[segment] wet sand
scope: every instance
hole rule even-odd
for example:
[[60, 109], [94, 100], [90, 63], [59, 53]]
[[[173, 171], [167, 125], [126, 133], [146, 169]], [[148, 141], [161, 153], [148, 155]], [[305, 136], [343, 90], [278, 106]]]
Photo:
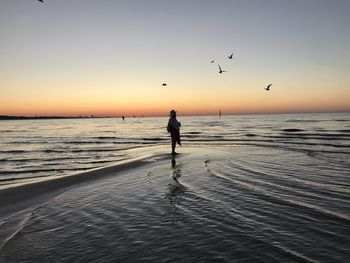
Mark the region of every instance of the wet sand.
[[94, 169], [86, 172], [64, 176], [59, 176], [40, 178], [8, 186], [0, 186], [0, 219], [20, 211], [40, 204], [66, 191], [68, 188], [87, 183], [94, 180], [110, 176], [115, 176], [122, 172], [126, 173], [131, 170], [144, 165], [152, 161], [164, 159], [168, 159], [170, 155], [166, 151], [165, 147], [150, 147], [147, 152], [143, 149], [131, 150], [131, 155], [135, 156], [129, 160], [117, 162], [113, 165], [102, 168]]
[[[201, 147], [177, 149], [181, 153], [174, 157], [168, 154], [168, 148], [161, 146], [134, 151], [133, 161], [68, 177], [22, 186], [27, 194], [21, 195], [21, 188], [16, 189], [12, 198], [19, 203], [28, 197], [35, 196], [42, 199], [33, 206], [4, 218], [1, 223], [5, 231], [0, 231], [1, 246], [0, 259], [6, 262], [166, 262], [243, 262], [339, 262], [346, 262], [349, 237], [345, 235], [350, 218], [347, 208], [346, 190], [342, 185], [342, 180], [346, 180], [345, 174], [340, 173], [335, 184], [326, 179], [332, 169], [324, 169], [319, 176], [312, 173], [314, 167], [323, 166], [323, 161], [301, 152], [287, 152], [276, 149], [266, 152], [265, 148], [228, 147], [217, 150]], [[298, 174], [298, 168], [303, 163], [310, 165], [310, 171], [304, 168], [304, 174]], [[51, 193], [54, 188], [58, 195], [42, 197], [43, 192]], [[42, 190], [43, 185], [51, 190]], [[284, 159], [294, 161], [288, 163]]]

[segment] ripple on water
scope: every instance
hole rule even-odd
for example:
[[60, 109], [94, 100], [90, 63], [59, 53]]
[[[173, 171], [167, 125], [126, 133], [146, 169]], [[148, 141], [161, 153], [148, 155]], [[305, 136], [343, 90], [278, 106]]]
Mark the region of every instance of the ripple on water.
[[[176, 162], [166, 161], [158, 161], [145, 167], [115, 176], [71, 190], [38, 208], [14, 240], [2, 249], [3, 258], [10, 259], [15, 255], [26, 261], [35, 258], [39, 262], [45, 262], [57, 259], [57, 255], [64, 255], [62, 261], [89, 262], [112, 261], [117, 258], [122, 261], [145, 262], [183, 261], [268, 262], [276, 261], [283, 262], [330, 262], [335, 259], [339, 262], [347, 262], [343, 255], [350, 238], [346, 234], [349, 222], [348, 198], [345, 193], [337, 192], [336, 188], [328, 187], [327, 180], [323, 180], [321, 176], [327, 176], [327, 171], [320, 175], [314, 172], [324, 162], [300, 152], [285, 152], [274, 149], [268, 150], [255, 148], [254, 154], [240, 151], [226, 154], [225, 158], [212, 160], [208, 157], [194, 160], [177, 158]], [[293, 163], [281, 162], [281, 157], [300, 162], [299, 165], [311, 164], [311, 168], [299, 173]], [[21, 248], [21, 256], [15, 253]]]

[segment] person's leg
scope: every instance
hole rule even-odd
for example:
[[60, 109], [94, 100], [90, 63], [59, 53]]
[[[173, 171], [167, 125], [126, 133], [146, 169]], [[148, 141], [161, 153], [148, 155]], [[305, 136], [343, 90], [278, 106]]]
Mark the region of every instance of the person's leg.
[[175, 154], [176, 142], [176, 141], [172, 139], [172, 145], [171, 143], [172, 149], [172, 154]]
[[172, 154], [174, 155], [176, 154], [175, 150], [177, 141], [177, 135], [176, 130], [172, 130], [171, 133], [171, 139], [172, 143], [171, 144], [172, 150]]
[[180, 134], [179, 131], [175, 130], [172, 137], [175, 142], [176, 143], [177, 143], [181, 146]]

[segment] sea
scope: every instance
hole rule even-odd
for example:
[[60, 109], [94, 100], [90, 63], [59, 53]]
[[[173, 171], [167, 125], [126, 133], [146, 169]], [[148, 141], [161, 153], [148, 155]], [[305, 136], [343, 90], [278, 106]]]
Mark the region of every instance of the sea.
[[[170, 138], [166, 129], [168, 117], [160, 117], [108, 118], [13, 120], [0, 121], [0, 190], [53, 177], [59, 178], [113, 165], [134, 158], [141, 148], [144, 152], [159, 147], [169, 155], [166, 159], [153, 159], [144, 166], [84, 185], [75, 187], [16, 219], [15, 231], [0, 245], [0, 262], [349, 262], [350, 254], [350, 113], [307, 113], [303, 114], [263, 114], [211, 116], [180, 116], [182, 146], [177, 147], [178, 156], [171, 158]], [[11, 225], [11, 217], [0, 221], [0, 229]], [[186, 148], [188, 154], [181, 154]]]

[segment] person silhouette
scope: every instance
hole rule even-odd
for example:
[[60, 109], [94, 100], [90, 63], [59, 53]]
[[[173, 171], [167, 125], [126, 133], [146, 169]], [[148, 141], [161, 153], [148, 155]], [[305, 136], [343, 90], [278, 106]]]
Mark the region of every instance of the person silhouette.
[[177, 121], [176, 116], [176, 111], [171, 109], [169, 117], [170, 116], [167, 127], [167, 131], [170, 133], [171, 137], [171, 146], [172, 150], [171, 154], [174, 155], [178, 154], [175, 152], [176, 144], [177, 142], [181, 147], [180, 131], [181, 123]]

